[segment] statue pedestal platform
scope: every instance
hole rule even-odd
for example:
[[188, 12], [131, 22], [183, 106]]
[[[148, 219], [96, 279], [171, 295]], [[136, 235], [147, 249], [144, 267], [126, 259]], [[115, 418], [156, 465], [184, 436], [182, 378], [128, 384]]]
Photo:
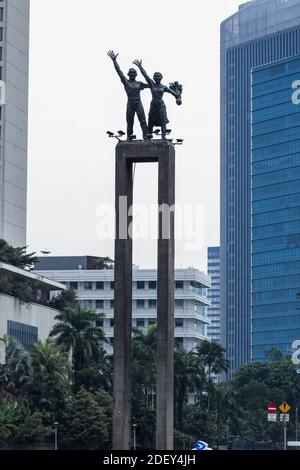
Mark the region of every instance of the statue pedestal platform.
[[[127, 450], [131, 448], [131, 352], [132, 330], [132, 239], [128, 236], [128, 229], [133, 221], [129, 211], [133, 202], [133, 163], [158, 162], [158, 207], [173, 207], [175, 203], [175, 150], [173, 145], [166, 140], [153, 140], [151, 141], [124, 141], [119, 143], [116, 148], [116, 229], [115, 252], [115, 309], [114, 332], [114, 407], [113, 430], [113, 450]], [[156, 407], [157, 422], [156, 433], [156, 450], [173, 450], [174, 409], [174, 252], [174, 209], [169, 213], [168, 235], [166, 238], [165, 219], [162, 213], [158, 211], [159, 223], [158, 253], [157, 302], [157, 373], [156, 394], [157, 398]]]

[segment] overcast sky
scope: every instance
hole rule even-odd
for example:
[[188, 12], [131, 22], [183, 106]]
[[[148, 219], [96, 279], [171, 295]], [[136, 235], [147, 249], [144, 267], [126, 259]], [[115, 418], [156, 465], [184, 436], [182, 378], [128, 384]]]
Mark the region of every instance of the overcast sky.
[[[233, 0], [188, 1], [166, 0], [153, 4], [147, 0], [111, 0], [107, 2], [100, 0], [31, 0], [31, 30], [29, 140], [28, 215], [28, 242], [32, 250], [39, 251], [46, 247], [55, 255], [85, 255], [113, 256], [114, 241], [99, 239], [99, 205], [114, 204], [114, 142], [106, 137], [106, 130], [125, 129], [126, 94], [106, 53], [110, 48], [120, 53], [119, 63], [126, 74], [133, 59], [142, 57], [144, 66], [150, 72], [162, 71], [165, 83], [176, 80], [184, 85], [183, 105], [179, 108], [170, 94], [165, 97], [173, 136], [185, 138], [184, 146], [177, 148], [176, 198], [179, 205], [192, 204], [200, 219], [200, 226], [192, 227], [198, 237], [192, 244], [186, 232], [176, 245], [176, 266], [193, 266], [206, 270], [206, 246], [219, 244], [219, 25], [222, 20], [235, 12], [241, 1]], [[157, 201], [157, 169], [155, 164], [137, 166], [135, 178], [135, 202], [149, 207]], [[134, 262], [141, 267], [156, 267], [156, 242], [152, 240], [137, 240], [134, 244]], [[150, 93], [145, 91], [142, 98], [148, 113]], [[141, 132], [136, 124], [136, 134]]]

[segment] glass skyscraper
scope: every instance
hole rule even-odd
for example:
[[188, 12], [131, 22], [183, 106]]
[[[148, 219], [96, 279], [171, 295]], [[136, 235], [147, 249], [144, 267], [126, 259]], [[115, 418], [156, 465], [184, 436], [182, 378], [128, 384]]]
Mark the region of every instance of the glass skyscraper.
[[224, 314], [221, 319], [222, 344], [226, 347], [231, 366], [230, 376], [241, 364], [251, 362], [251, 314], [252, 288], [251, 265], [252, 261], [251, 242], [251, 78], [252, 69], [264, 65], [277, 62], [300, 54], [300, 0], [255, 0], [241, 6], [238, 12], [223, 22], [221, 26], [221, 310]]
[[264, 360], [266, 351], [272, 347], [280, 348], [285, 354], [289, 354], [293, 341], [300, 339], [300, 311], [298, 311], [300, 287], [300, 98], [300, 90], [300, 61], [299, 57], [254, 69], [252, 75], [252, 360]]
[[207, 333], [208, 337], [214, 341], [220, 342], [220, 247], [208, 247], [208, 274], [211, 278], [211, 287], [208, 291], [208, 298], [211, 304], [208, 308], [208, 317], [211, 321], [211, 324], [207, 328]]
[[16, 246], [26, 246], [27, 199], [27, 151], [28, 129], [28, 92], [29, 70], [29, 26], [30, 0], [0, 0], [0, 80], [4, 82], [6, 87], [6, 103], [0, 105], [0, 237]]

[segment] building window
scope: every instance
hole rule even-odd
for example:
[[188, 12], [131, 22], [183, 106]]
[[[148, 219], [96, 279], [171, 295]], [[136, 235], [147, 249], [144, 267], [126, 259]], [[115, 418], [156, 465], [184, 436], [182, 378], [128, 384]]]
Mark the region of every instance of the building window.
[[182, 299], [176, 299], [175, 302], [175, 308], [181, 309], [179, 308], [184, 308], [184, 300]]
[[113, 346], [114, 342], [114, 338], [113, 337], [109, 339], [110, 344]]
[[176, 280], [175, 285], [176, 290], [183, 290], [184, 288], [184, 282], [182, 281], [177, 281]]
[[2, 6], [0, 9], [0, 21], [3, 21], [4, 19], [4, 9]]
[[0, 41], [3, 41], [3, 28], [0, 28]]
[[114, 300], [110, 300], [110, 308], [113, 309], [114, 307]]
[[181, 337], [177, 338], [175, 338], [175, 345], [180, 347], [181, 346], [182, 348], [183, 344], [183, 338]]
[[137, 284], [137, 289], [140, 290], [141, 290], [145, 289], [145, 282], [143, 281], [138, 281]]
[[84, 308], [93, 308], [93, 300], [84, 300]]
[[155, 281], [149, 281], [149, 289], [152, 290], [156, 290], [157, 288], [157, 282]]
[[148, 322], [148, 326], [156, 325], [157, 321], [156, 319], [149, 319]]
[[182, 319], [175, 319], [175, 326], [176, 328], [180, 328], [184, 327], [184, 320]]
[[93, 283], [89, 281], [88, 282], [84, 282], [84, 290], [92, 290], [93, 288]]
[[115, 289], [115, 282], [111, 281], [113, 282], [110, 282], [110, 289], [113, 290]]
[[145, 300], [143, 300], [139, 299], [138, 301], [137, 299], [137, 308], [145, 308]]
[[149, 302], [149, 308], [156, 308], [157, 306], [157, 300], [155, 299], [150, 299]]
[[145, 325], [145, 320], [143, 319], [137, 319], [136, 322], [136, 326], [139, 327], [144, 327]]
[[96, 282], [96, 290], [103, 290], [104, 288], [104, 282]]
[[38, 328], [30, 325], [24, 324], [17, 322], [15, 322], [8, 320], [7, 325], [7, 332], [8, 336], [12, 337], [21, 343], [26, 350], [31, 351], [34, 344], [38, 343]]
[[77, 290], [78, 290], [78, 282], [70, 282], [70, 289]]
[[104, 323], [103, 319], [99, 319], [101, 320], [96, 320], [96, 327], [103, 328], [104, 324]]
[[102, 300], [96, 300], [96, 309], [103, 309], [104, 305], [104, 301]]
[[114, 328], [114, 319], [110, 319], [110, 327], [113, 328]]

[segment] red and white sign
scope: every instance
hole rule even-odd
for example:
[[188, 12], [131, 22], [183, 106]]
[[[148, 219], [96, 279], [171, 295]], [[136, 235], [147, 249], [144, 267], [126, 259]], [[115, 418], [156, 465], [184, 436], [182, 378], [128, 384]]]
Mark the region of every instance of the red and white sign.
[[268, 414], [276, 414], [278, 409], [276, 405], [272, 404], [268, 406]]

